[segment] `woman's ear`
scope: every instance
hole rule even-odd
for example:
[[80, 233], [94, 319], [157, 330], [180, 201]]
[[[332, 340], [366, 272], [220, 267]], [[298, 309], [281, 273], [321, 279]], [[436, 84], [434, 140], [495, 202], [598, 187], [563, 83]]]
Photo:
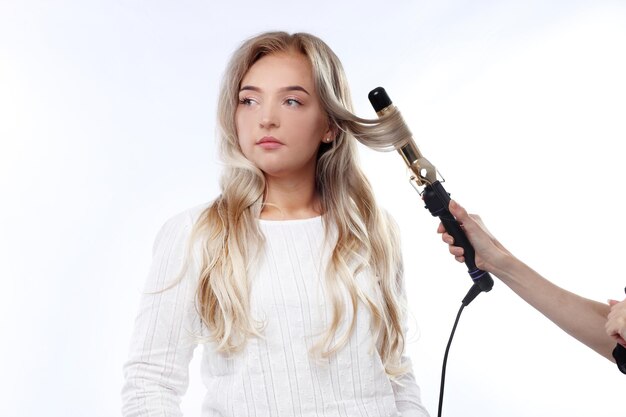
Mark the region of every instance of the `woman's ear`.
[[323, 138], [323, 142], [325, 143], [329, 143], [335, 140], [338, 134], [339, 130], [338, 126], [333, 122], [334, 121], [329, 120], [329, 127], [325, 133]]

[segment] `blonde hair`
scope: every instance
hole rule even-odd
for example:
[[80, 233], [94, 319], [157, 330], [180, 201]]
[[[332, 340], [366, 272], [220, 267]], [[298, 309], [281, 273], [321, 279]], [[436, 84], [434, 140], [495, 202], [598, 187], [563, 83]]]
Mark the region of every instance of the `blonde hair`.
[[[220, 184], [222, 193], [200, 216], [194, 227], [192, 239], [200, 244], [202, 252], [200, 276], [197, 291], [197, 309], [219, 351], [228, 353], [240, 350], [249, 337], [262, 337], [262, 324], [252, 317], [250, 306], [250, 269], [263, 250], [264, 238], [257, 223], [263, 204], [265, 180], [262, 172], [244, 157], [238, 142], [235, 119], [240, 83], [251, 66], [263, 56], [281, 52], [298, 52], [307, 57], [311, 65], [317, 93], [336, 135], [332, 143], [321, 143], [318, 154], [315, 184], [320, 197], [327, 239], [333, 225], [336, 241], [326, 272], [327, 295], [332, 307], [332, 318], [326, 331], [312, 349], [313, 353], [325, 358], [337, 352], [348, 342], [356, 323], [358, 302], [362, 302], [370, 311], [377, 348], [387, 373], [394, 378], [407, 371], [400, 364], [405, 338], [402, 325], [405, 316], [404, 301], [401, 289], [402, 269], [399, 239], [395, 225], [377, 206], [370, 184], [358, 165], [355, 138], [373, 149], [388, 150], [396, 148], [405, 138], [395, 137], [388, 125], [391, 121], [361, 119], [352, 114], [352, 106], [348, 86], [341, 63], [332, 50], [317, 37], [304, 33], [268, 32], [245, 41], [233, 55], [225, 72], [218, 103], [218, 120], [220, 151], [225, 164]], [[374, 296], [369, 296], [358, 286], [354, 278], [356, 273], [367, 268], [376, 280]], [[352, 319], [344, 333], [334, 339], [348, 308]], [[342, 295], [347, 290], [351, 306], [346, 306]]]

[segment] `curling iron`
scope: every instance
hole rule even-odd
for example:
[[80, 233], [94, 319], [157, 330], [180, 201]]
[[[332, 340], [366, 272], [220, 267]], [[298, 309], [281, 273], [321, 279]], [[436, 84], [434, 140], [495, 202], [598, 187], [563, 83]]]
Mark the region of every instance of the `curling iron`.
[[[464, 251], [465, 264], [468, 268], [468, 272], [474, 284], [463, 300], [463, 304], [467, 305], [481, 292], [490, 292], [494, 282], [489, 273], [477, 268], [475, 262], [475, 252], [472, 246], [460, 225], [448, 209], [451, 196], [446, 191], [438, 177], [438, 173], [434, 165], [423, 156], [416, 145], [407, 127], [408, 136], [405, 144], [399, 147], [398, 151], [412, 173], [410, 180], [414, 187], [422, 197], [425, 205], [432, 215], [439, 218], [445, 229], [454, 239], [454, 245], [462, 247]], [[397, 110], [383, 87], [378, 87], [369, 93], [368, 97], [379, 118]]]

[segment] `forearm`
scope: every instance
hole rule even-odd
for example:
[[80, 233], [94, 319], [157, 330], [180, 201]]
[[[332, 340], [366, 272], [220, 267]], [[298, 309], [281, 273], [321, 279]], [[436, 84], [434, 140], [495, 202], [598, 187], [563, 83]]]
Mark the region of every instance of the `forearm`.
[[558, 286], [544, 278], [530, 267], [511, 255], [506, 260], [500, 267], [494, 269], [493, 273], [499, 278], [517, 294], [563, 330], [601, 355], [613, 361], [611, 353], [615, 343], [605, 332], [606, 317], [609, 312], [609, 306], [577, 295]]

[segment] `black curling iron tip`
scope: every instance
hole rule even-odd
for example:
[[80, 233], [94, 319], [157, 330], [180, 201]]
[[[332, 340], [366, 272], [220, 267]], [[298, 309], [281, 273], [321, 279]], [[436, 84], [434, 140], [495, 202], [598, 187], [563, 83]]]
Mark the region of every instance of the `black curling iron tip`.
[[378, 112], [392, 104], [391, 100], [383, 87], [377, 87], [368, 93], [368, 98], [375, 111]]

